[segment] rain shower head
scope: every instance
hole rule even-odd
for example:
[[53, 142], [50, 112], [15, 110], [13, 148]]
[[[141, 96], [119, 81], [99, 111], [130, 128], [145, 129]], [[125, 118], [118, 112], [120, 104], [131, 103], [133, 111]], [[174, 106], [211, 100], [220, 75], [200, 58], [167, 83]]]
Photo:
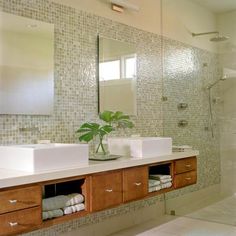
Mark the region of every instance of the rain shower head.
[[227, 78], [228, 77], [224, 76], [222, 77], [211, 84], [207, 86], [208, 91], [209, 90], [221, 81], [225, 81]]
[[220, 36], [218, 31], [212, 31], [212, 32], [196, 33], [192, 33], [192, 35], [193, 37], [212, 34], [217, 34], [217, 35], [209, 40], [212, 42], [221, 42], [229, 39], [229, 37], [224, 36]]
[[229, 39], [229, 37], [217, 35], [217, 36], [210, 39], [211, 42], [220, 42], [225, 41]]

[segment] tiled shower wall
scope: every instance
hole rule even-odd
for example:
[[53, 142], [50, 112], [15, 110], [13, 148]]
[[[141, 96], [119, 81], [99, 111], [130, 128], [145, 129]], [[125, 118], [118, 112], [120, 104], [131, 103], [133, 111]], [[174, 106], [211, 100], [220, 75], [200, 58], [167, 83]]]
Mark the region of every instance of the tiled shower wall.
[[[209, 186], [220, 182], [220, 154], [219, 123], [220, 105], [212, 103], [212, 123], [210, 119], [209, 92], [207, 86], [220, 78], [221, 73], [218, 55], [197, 48], [191, 47], [175, 41], [166, 39], [163, 46], [164, 56], [163, 96], [168, 100], [163, 102], [164, 126], [164, 135], [172, 137], [174, 145], [187, 145], [191, 146], [195, 149], [199, 150], [200, 154], [198, 158], [198, 180], [197, 184], [174, 192], [168, 193], [168, 197], [172, 197]], [[218, 85], [211, 89], [211, 101], [215, 98], [219, 97], [219, 87]], [[181, 103], [187, 103], [187, 109], [179, 109], [178, 106]], [[187, 126], [182, 127], [177, 124], [182, 120], [187, 121]], [[211, 126], [214, 129], [212, 134]]]
[[[209, 126], [209, 114], [206, 91], [202, 88], [217, 76], [218, 63], [216, 55], [166, 38], [162, 40], [160, 36], [78, 10], [45, 0], [0, 0], [0, 9], [6, 12], [39, 20], [54, 24], [55, 28], [54, 84], [55, 89], [54, 112], [52, 116], [0, 115], [0, 144], [10, 144], [33, 143], [40, 139], [49, 139], [53, 142], [76, 142], [75, 131], [84, 121], [97, 121], [97, 82], [96, 73], [97, 51], [97, 34], [130, 43], [136, 46], [138, 63], [137, 74], [137, 105], [138, 115], [134, 117], [135, 127], [132, 131], [127, 131], [126, 136], [130, 132], [147, 136], [156, 136], [164, 134], [173, 137], [176, 144], [189, 144], [200, 150], [200, 155], [198, 164], [199, 172], [199, 179], [198, 184], [170, 194], [175, 196], [189, 191], [193, 191], [219, 182], [219, 165], [218, 138], [210, 138], [209, 131], [205, 131], [205, 127]], [[160, 199], [155, 197], [96, 214], [46, 230], [30, 234], [39, 235], [53, 235], [54, 230], [58, 233], [73, 229], [83, 224], [98, 222], [115, 214], [123, 214], [155, 203]], [[182, 111], [175, 110], [179, 101], [189, 103], [188, 110]], [[38, 127], [40, 132], [19, 132], [20, 127]], [[179, 128], [177, 122], [180, 118], [189, 120], [189, 125], [184, 128]], [[162, 95], [167, 96], [168, 100], [162, 103]], [[202, 65], [207, 62], [207, 66]], [[162, 76], [164, 68], [164, 77]]]

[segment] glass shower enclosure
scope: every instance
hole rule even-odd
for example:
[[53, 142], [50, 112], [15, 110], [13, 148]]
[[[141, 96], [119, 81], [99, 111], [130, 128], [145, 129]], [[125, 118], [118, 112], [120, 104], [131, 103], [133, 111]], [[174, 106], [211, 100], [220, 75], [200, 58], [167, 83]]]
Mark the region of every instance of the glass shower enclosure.
[[[162, 42], [163, 58], [163, 94], [165, 98], [163, 102], [164, 130], [164, 136], [173, 137], [173, 144], [178, 146], [187, 145], [199, 151], [197, 170], [198, 174], [197, 184], [166, 194], [166, 212], [173, 215], [177, 215], [226, 224], [236, 225], [236, 27], [236, 8], [214, 10], [218, 6], [216, 1], [210, 5], [206, 5], [206, 1], [195, 0], [189, 1], [187, 5], [182, 1], [175, 1], [163, 0], [162, 4], [163, 24], [163, 38]], [[179, 32], [175, 39], [171, 39], [171, 25], [176, 27]], [[210, 22], [202, 22], [207, 13]], [[181, 16], [181, 11], [186, 11], [185, 15]], [[170, 14], [175, 9], [174, 14]]]

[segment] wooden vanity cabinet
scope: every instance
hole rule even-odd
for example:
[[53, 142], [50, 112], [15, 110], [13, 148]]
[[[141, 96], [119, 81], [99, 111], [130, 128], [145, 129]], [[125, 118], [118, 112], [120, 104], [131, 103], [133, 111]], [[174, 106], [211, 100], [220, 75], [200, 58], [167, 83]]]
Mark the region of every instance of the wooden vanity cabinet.
[[41, 190], [40, 186], [29, 186], [31, 187], [26, 187], [10, 189], [11, 190], [0, 191], [0, 214], [6, 213], [18, 210], [29, 208], [31, 207], [38, 206], [41, 204]]
[[94, 211], [98, 211], [104, 209], [121, 204], [123, 199], [122, 198], [122, 170], [117, 170], [119, 171], [102, 172], [104, 173], [95, 174], [91, 176], [91, 210]]
[[[33, 230], [50, 226], [83, 216], [90, 213], [102, 210], [135, 200], [163, 193], [197, 183], [197, 162], [196, 157], [190, 157], [181, 159], [164, 162], [148, 164], [140, 166], [136, 166], [112, 171], [106, 171], [82, 176], [78, 176], [42, 182], [36, 184], [7, 188], [0, 190], [0, 236], [16, 235]], [[85, 210], [53, 219], [42, 221], [42, 192], [45, 197], [70, 194], [76, 192], [83, 194], [85, 198]], [[149, 174], [166, 174], [171, 175], [174, 183], [174, 188], [172, 187], [154, 192], [148, 193], [148, 184]]]
[[197, 161], [196, 157], [191, 157], [187, 158], [178, 160], [175, 161], [174, 172], [176, 174], [178, 174], [187, 172], [191, 171], [196, 170], [197, 166]]
[[138, 199], [142, 198], [146, 196], [148, 192], [148, 167], [146, 166], [142, 166], [140, 167], [136, 167], [125, 169], [123, 171], [123, 201], [125, 202], [129, 202], [129, 201]]
[[190, 185], [195, 184], [197, 181], [197, 161], [196, 157], [191, 157], [187, 158], [174, 161], [174, 175], [175, 173], [174, 181], [174, 185], [175, 189], [184, 187]]
[[13, 235], [17, 235], [20, 233], [36, 229], [37, 228], [41, 225], [42, 221], [41, 216], [41, 208], [39, 207], [35, 207], [31, 208], [17, 211], [12, 211], [14, 212], [7, 213], [0, 215], [0, 235], [2, 236]]
[[19, 187], [7, 189], [0, 191], [0, 236], [13, 235], [23, 232], [27, 231], [32, 230], [40, 226], [42, 222], [41, 214], [41, 188], [38, 184], [33, 186], [25, 187]]

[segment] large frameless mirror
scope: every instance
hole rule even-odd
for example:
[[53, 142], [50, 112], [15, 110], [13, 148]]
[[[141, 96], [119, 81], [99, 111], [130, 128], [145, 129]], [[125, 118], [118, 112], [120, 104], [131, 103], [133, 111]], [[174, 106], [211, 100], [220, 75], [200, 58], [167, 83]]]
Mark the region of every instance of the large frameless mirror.
[[134, 45], [116, 40], [106, 38], [102, 37], [99, 37], [99, 111], [101, 112], [105, 110], [117, 111], [121, 111], [127, 114], [132, 115], [136, 115], [137, 111], [136, 104], [136, 51]]
[[47, 23], [35, 20], [2, 12], [0, 12], [0, 114], [19, 114], [42, 115], [48, 115], [52, 113], [53, 109], [53, 100], [54, 90], [53, 75], [54, 37], [54, 25]]

